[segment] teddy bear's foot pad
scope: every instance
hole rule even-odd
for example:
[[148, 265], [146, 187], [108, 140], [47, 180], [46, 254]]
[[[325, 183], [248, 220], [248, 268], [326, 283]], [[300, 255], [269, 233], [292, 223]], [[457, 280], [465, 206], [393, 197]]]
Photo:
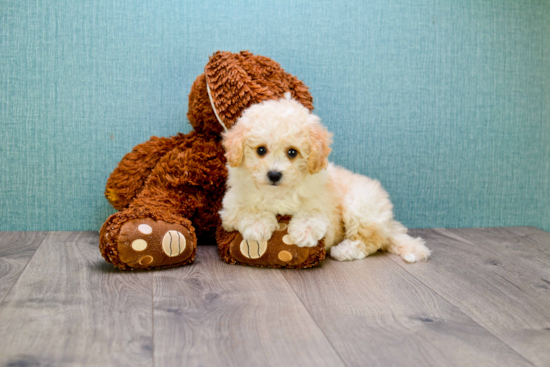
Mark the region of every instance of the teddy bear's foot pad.
[[279, 218], [279, 228], [272, 235], [270, 241], [262, 240], [264, 241], [245, 240], [238, 231], [230, 232], [225, 232], [220, 229], [218, 240], [218, 244], [220, 251], [220, 257], [225, 261], [231, 264], [238, 264], [268, 267], [303, 268], [316, 266], [324, 259], [325, 255], [324, 245], [320, 241], [320, 244], [314, 247], [299, 247], [290, 240], [288, 233], [288, 229], [289, 217]]
[[128, 266], [135, 269], [145, 269], [176, 266], [192, 262], [194, 259], [196, 244], [196, 240], [184, 226], [177, 224], [172, 224], [161, 221], [155, 221], [149, 218], [137, 219], [126, 222], [121, 228], [118, 238], [118, 251], [120, 260]]

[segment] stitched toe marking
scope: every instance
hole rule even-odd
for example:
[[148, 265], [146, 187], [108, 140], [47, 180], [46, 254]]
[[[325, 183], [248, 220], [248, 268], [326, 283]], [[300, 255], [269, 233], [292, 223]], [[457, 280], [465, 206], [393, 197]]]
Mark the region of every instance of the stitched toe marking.
[[289, 234], [286, 234], [282, 239], [283, 243], [284, 243], [288, 245], [294, 245], [293, 241], [291, 239]]
[[266, 252], [267, 248], [267, 241], [265, 240], [260, 241], [250, 240], [243, 240], [240, 245], [240, 250], [242, 254], [246, 257], [251, 259], [255, 259], [259, 258]]
[[139, 260], [139, 264], [142, 265], [148, 265], [152, 263], [153, 261], [153, 257], [149, 255], [146, 255]]
[[141, 239], [137, 239], [132, 242], [132, 249], [136, 251], [142, 251], [146, 249], [148, 244], [147, 243], [145, 240]]
[[278, 257], [281, 261], [287, 262], [291, 261], [293, 257], [291, 253], [288, 251], [284, 250], [279, 252]]
[[164, 253], [170, 257], [174, 257], [180, 255], [185, 250], [186, 246], [186, 240], [185, 236], [181, 233], [175, 230], [169, 230], [164, 236], [162, 243]]
[[141, 233], [146, 234], [151, 234], [153, 230], [152, 227], [146, 224], [140, 224], [138, 227], [138, 229]]

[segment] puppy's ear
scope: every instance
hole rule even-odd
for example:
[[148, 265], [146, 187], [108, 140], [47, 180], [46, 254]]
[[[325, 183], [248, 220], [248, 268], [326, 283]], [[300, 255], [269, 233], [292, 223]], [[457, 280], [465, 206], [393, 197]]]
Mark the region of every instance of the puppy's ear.
[[244, 149], [246, 130], [242, 125], [237, 124], [228, 131], [223, 134], [222, 144], [226, 152], [225, 156], [228, 162], [231, 167], [237, 167], [241, 165], [243, 160], [244, 154]]
[[331, 151], [330, 146], [332, 142], [332, 134], [327, 131], [321, 124], [316, 116], [310, 115], [312, 118], [309, 133], [309, 139], [310, 153], [307, 158], [309, 173], [314, 174], [327, 167], [328, 163], [328, 157]]

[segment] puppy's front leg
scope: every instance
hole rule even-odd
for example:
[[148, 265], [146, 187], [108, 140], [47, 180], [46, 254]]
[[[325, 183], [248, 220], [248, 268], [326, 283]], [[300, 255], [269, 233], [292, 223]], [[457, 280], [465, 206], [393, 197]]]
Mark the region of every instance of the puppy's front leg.
[[245, 240], [256, 240], [254, 241], [268, 240], [271, 238], [272, 234], [278, 227], [278, 223], [275, 215], [268, 213], [262, 213], [260, 214], [257, 213], [253, 214], [241, 214], [237, 224], [237, 228]]
[[317, 245], [319, 240], [321, 240], [325, 235], [330, 222], [325, 213], [315, 212], [309, 213], [300, 213], [294, 216], [289, 223], [288, 232], [291, 240], [299, 247], [313, 247]]
[[268, 240], [271, 238], [273, 231], [278, 228], [278, 224], [276, 216], [273, 214], [265, 212], [248, 212], [245, 208], [237, 206], [226, 205], [220, 212], [220, 216], [222, 220], [222, 225], [225, 230], [229, 232], [235, 230], [239, 231], [245, 240], [256, 240], [254, 241]]

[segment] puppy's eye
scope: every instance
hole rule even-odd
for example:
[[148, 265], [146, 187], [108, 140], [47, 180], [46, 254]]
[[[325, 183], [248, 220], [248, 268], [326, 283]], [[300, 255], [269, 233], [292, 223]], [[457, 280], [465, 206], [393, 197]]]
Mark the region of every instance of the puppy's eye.
[[291, 148], [287, 151], [287, 155], [291, 158], [295, 158], [296, 157], [298, 153], [297, 150]]
[[261, 146], [257, 148], [257, 154], [260, 156], [262, 156], [266, 154], [267, 153], [267, 149], [265, 147]]

